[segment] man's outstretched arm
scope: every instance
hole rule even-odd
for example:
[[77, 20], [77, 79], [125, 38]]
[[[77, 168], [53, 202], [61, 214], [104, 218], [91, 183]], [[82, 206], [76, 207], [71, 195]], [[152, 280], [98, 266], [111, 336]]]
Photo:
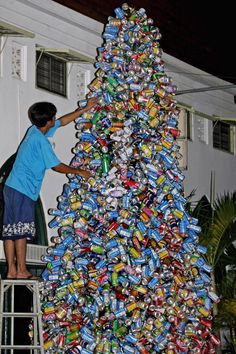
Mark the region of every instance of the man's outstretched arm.
[[69, 174], [74, 174], [79, 175], [85, 179], [88, 179], [90, 176], [90, 172], [87, 170], [75, 168], [69, 166], [63, 163], [60, 163], [60, 164], [52, 168], [55, 171], [60, 173]]
[[86, 106], [84, 108], [80, 109], [76, 109], [76, 110], [65, 115], [60, 118], [59, 117], [60, 122], [60, 126], [64, 126], [70, 123], [87, 111], [91, 109], [92, 107], [96, 105], [98, 99], [97, 97], [93, 97], [89, 99]]

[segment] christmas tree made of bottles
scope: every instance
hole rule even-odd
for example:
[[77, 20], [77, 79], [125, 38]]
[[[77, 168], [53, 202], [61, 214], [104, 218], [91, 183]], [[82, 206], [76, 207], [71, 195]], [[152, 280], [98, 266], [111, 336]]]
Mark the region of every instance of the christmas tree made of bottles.
[[95, 78], [90, 85], [87, 97], [98, 96], [98, 104], [76, 120], [78, 142], [73, 149], [74, 156], [70, 166], [91, 170], [91, 176], [87, 182], [75, 175], [68, 175], [68, 181], [63, 187], [63, 192], [58, 198], [58, 209], [51, 209], [50, 214], [55, 216], [48, 225], [59, 229], [43, 259], [47, 264], [42, 274], [41, 293], [45, 353], [117, 354], [180, 353], [214, 353], [218, 340], [212, 332], [212, 305], [219, 300], [211, 285], [210, 268], [204, 261], [205, 248], [198, 243], [200, 228], [196, 219], [192, 218], [185, 208], [186, 202], [182, 184], [184, 177], [179, 167], [178, 124], [179, 111], [174, 97], [176, 89], [166, 74], [159, 42], [161, 35], [143, 8], [136, 10], [124, 3], [121, 8], [115, 8], [115, 17], [109, 17], [103, 33], [104, 45], [98, 49]]

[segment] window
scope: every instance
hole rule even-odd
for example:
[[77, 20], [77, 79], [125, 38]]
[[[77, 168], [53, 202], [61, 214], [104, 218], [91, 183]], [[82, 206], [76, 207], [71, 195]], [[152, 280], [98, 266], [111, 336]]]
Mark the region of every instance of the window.
[[186, 170], [187, 168], [187, 140], [192, 140], [192, 114], [188, 109], [182, 108], [181, 107], [179, 116], [178, 127], [180, 131], [180, 135], [177, 142], [180, 148], [179, 152], [180, 152], [179, 162], [179, 166], [182, 170]]
[[37, 87], [41, 88], [60, 95], [66, 96], [67, 92], [66, 87], [66, 62], [61, 59], [45, 53], [38, 51], [36, 53], [36, 83]]
[[230, 124], [227, 123], [222, 121], [213, 121], [213, 147], [216, 148], [229, 152], [233, 152], [233, 141], [232, 136], [233, 132], [233, 128], [231, 128]]
[[180, 111], [178, 125], [178, 127], [180, 131], [180, 138], [183, 138], [188, 140], [192, 140], [192, 113], [187, 109], [181, 108]]
[[0, 37], [0, 77], [2, 77], [3, 72], [2, 74], [3, 64], [2, 66], [3, 62], [2, 64], [3, 59], [3, 55], [2, 54], [6, 45], [8, 38], [9, 37], [5, 37], [5, 38], [1, 36]]

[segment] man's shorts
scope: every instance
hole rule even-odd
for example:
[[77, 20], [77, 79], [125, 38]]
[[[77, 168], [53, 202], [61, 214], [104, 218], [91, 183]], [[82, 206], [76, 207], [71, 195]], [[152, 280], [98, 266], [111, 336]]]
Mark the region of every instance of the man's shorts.
[[2, 240], [11, 240], [26, 239], [32, 242], [35, 235], [35, 201], [34, 201], [25, 195], [10, 187], [5, 185], [3, 190], [4, 204], [3, 227]]

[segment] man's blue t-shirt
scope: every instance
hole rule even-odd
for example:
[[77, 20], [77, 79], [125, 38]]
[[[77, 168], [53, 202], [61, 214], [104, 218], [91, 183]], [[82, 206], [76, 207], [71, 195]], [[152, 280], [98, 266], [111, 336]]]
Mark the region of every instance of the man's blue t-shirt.
[[18, 150], [15, 162], [5, 184], [10, 187], [24, 194], [33, 200], [37, 200], [39, 194], [46, 169], [49, 169], [56, 166], [61, 163], [55, 154], [49, 141], [47, 138], [52, 137], [57, 129], [60, 125], [60, 120], [56, 120], [55, 124], [45, 135], [35, 126], [30, 127]]

